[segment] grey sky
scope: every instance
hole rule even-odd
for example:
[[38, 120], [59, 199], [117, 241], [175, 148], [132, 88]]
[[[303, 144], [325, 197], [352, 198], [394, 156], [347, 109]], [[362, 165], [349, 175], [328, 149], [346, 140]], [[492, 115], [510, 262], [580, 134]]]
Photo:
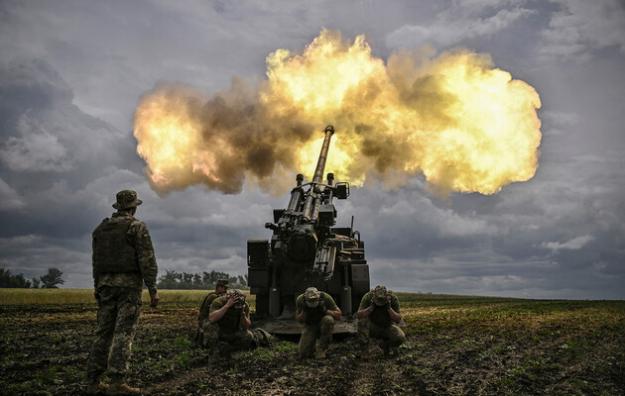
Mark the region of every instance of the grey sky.
[[209, 93], [226, 87], [234, 75], [253, 80], [263, 79], [265, 55], [279, 47], [299, 51], [324, 28], [339, 30], [348, 38], [364, 32], [376, 55], [386, 57], [392, 50], [430, 45], [439, 51], [461, 47], [491, 54], [496, 65], [535, 87], [544, 103], [539, 115], [543, 123], [540, 166], [534, 180], [505, 187], [498, 195], [457, 194], [443, 200], [432, 195], [420, 176], [401, 189], [390, 190], [372, 183], [353, 191], [351, 199], [337, 203], [341, 224], [347, 224], [352, 214], [366, 244], [373, 280], [402, 290], [537, 297], [594, 298], [625, 298], [625, 129], [625, 78], [625, 9], [619, 0], [520, 1], [504, 0], [437, 1], [364, 1], [343, 2], [119, 1], [70, 1], [40, 2], [2, 1], [0, 12], [0, 265], [27, 276], [41, 275], [49, 265], [64, 270], [68, 286], [90, 286], [90, 232], [99, 221], [110, 214], [115, 192], [126, 187], [136, 189], [145, 203], [137, 215], [151, 227], [160, 268], [195, 272], [214, 269], [243, 274], [246, 238], [270, 237], [262, 225], [271, 219], [271, 208], [285, 206], [287, 197], [270, 197], [249, 184], [240, 195], [225, 195], [197, 186], [161, 198], [149, 189], [132, 135], [132, 114], [141, 95], [162, 81], [187, 83]]

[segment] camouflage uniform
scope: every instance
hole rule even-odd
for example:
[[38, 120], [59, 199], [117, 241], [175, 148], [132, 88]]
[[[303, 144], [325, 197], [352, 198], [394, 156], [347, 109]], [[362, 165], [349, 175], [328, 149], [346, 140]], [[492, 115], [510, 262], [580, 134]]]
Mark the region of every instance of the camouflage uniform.
[[359, 306], [359, 310], [366, 309], [373, 305], [374, 309], [367, 318], [359, 319], [358, 324], [358, 331], [360, 339], [365, 342], [370, 338], [380, 340], [384, 350], [387, 351], [391, 348], [396, 348], [406, 341], [405, 333], [397, 325], [393, 323], [389, 315], [388, 310], [389, 305], [395, 312], [400, 313], [400, 308], [399, 301], [396, 295], [389, 291], [385, 291], [390, 300], [384, 305], [374, 304], [374, 295], [375, 291], [370, 291], [364, 295]]
[[[250, 309], [246, 301], [241, 307], [231, 306], [221, 319], [215, 322], [218, 328], [218, 338], [220, 350], [224, 354], [239, 350], [247, 350], [255, 348], [259, 345], [259, 341], [257, 335], [249, 329], [243, 328], [241, 319], [243, 314], [249, 316]], [[222, 308], [228, 302], [228, 295], [218, 296], [211, 304], [209, 312], [212, 313]]]
[[[144, 223], [136, 219], [128, 212], [121, 211], [106, 219], [93, 231], [93, 275], [98, 307], [96, 337], [88, 361], [87, 373], [90, 380], [95, 381], [108, 369], [110, 377], [115, 381], [124, 381], [128, 368], [132, 345], [140, 312], [142, 287], [144, 282], [151, 294], [156, 293], [156, 285], [157, 265], [152, 244], [148, 230]], [[131, 203], [133, 196], [135, 205], [141, 204], [134, 191], [125, 190], [119, 193], [117, 203], [113, 206], [121, 210], [129, 208], [122, 203]]]
[[[205, 296], [200, 306], [198, 318], [198, 328], [196, 340], [199, 345], [206, 347], [216, 342], [218, 337], [218, 326], [208, 320], [210, 309], [212, 302], [223, 294], [223, 293], [212, 292]], [[227, 281], [218, 281], [216, 287], [222, 286], [223, 287], [227, 287]]]
[[300, 339], [298, 347], [298, 354], [302, 358], [313, 356], [317, 339], [319, 340], [319, 351], [326, 351], [332, 339], [332, 334], [335, 322], [334, 318], [330, 315], [326, 314], [326, 310], [336, 310], [337, 306], [333, 298], [327, 293], [321, 291], [316, 293], [318, 293], [319, 305], [313, 308], [309, 307], [305, 301], [305, 294], [299, 295], [296, 300], [296, 315], [300, 315], [304, 311], [304, 327]]

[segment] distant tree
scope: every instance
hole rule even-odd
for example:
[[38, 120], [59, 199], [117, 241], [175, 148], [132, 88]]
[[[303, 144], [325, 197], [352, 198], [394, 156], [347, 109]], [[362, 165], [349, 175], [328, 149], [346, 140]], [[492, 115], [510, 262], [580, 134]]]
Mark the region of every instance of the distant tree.
[[32, 280], [32, 288], [39, 288], [40, 286], [40, 279], [33, 277]]
[[197, 273], [193, 275], [193, 289], [203, 289], [202, 276], [198, 273]]
[[205, 271], [202, 274], [202, 284], [204, 288], [208, 288], [210, 285], [211, 280], [210, 277], [210, 273], [209, 273]]
[[194, 289], [198, 290], [205, 289], [214, 289], [217, 280], [222, 279], [228, 279], [230, 284], [234, 287], [243, 288], [247, 288], [247, 276], [232, 276], [228, 273], [216, 271], [197, 273], [188, 273], [184, 272], [180, 273], [172, 270], [166, 270], [165, 274], [160, 276], [158, 280], [157, 287], [161, 289]]
[[42, 284], [42, 288], [58, 288], [58, 285], [65, 283], [62, 278], [63, 272], [56, 268], [49, 268], [47, 274], [40, 277]]
[[9, 269], [0, 268], [0, 288], [30, 288], [31, 284], [30, 280], [26, 280], [22, 274], [12, 275]]
[[171, 270], [166, 270], [166, 273], [160, 277], [157, 286], [162, 289], [176, 289], [178, 284], [178, 275], [175, 271]]
[[193, 287], [193, 279], [194, 275], [191, 273], [182, 272], [182, 276], [181, 287], [183, 289], [192, 289]]

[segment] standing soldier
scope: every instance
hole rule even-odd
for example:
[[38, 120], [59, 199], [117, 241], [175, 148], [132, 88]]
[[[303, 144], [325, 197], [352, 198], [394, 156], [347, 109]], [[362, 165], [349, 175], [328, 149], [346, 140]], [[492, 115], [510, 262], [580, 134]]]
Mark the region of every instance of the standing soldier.
[[378, 285], [371, 291], [365, 294], [362, 299], [357, 314], [359, 320], [358, 325], [359, 336], [365, 341], [371, 338], [379, 340], [385, 355], [388, 355], [407, 340], [404, 333], [397, 324], [401, 322], [400, 308], [397, 296], [390, 291], [384, 286]]
[[[89, 393], [96, 393], [108, 390], [110, 394], [141, 394], [140, 389], [127, 386], [126, 380], [132, 344], [140, 312], [142, 287], [144, 282], [149, 291], [152, 308], [157, 306], [159, 299], [156, 287], [157, 266], [151, 239], [145, 224], [134, 217], [137, 206], [143, 202], [138, 199], [136, 191], [124, 190], [116, 194], [116, 203], [112, 205], [117, 211], [111, 218], [107, 218], [94, 230], [92, 242], [93, 252], [92, 260], [95, 291], [94, 295], [98, 306], [96, 336], [89, 358], [87, 371], [89, 382]], [[111, 379], [110, 387], [100, 382], [100, 378], [107, 368]]]
[[317, 339], [319, 339], [317, 358], [324, 359], [328, 348], [331, 341], [335, 320], [339, 320], [341, 316], [341, 311], [337, 306], [333, 298], [327, 293], [318, 290], [314, 287], [308, 287], [305, 292], [297, 297], [296, 302], [296, 320], [305, 325], [299, 341], [299, 358], [306, 358], [312, 356], [314, 352]]
[[233, 351], [254, 349], [258, 346], [269, 346], [271, 341], [271, 336], [267, 333], [259, 329], [252, 331], [251, 328], [250, 309], [248, 304], [245, 300], [245, 296], [238, 289], [231, 289], [221, 296], [216, 298], [210, 306], [209, 321], [218, 326], [218, 337], [220, 353], [226, 357]]
[[198, 318], [198, 329], [196, 333], [196, 340], [199, 345], [203, 347], [206, 347], [216, 342], [218, 334], [218, 327], [209, 320], [210, 307], [213, 301], [217, 298], [225, 294], [228, 288], [228, 279], [219, 279], [216, 283], [214, 292], [208, 294], [203, 300], [200, 307]]

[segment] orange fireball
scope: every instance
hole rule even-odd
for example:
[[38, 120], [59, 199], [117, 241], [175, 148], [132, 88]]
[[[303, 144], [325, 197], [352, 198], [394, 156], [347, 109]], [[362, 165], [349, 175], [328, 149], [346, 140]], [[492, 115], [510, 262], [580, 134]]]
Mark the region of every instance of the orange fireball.
[[530, 85], [493, 66], [489, 57], [464, 50], [433, 57], [407, 52], [392, 54], [386, 62], [373, 56], [364, 36], [359, 36], [351, 43], [342, 39], [339, 33], [324, 30], [300, 54], [280, 49], [267, 56], [267, 80], [254, 89], [237, 82], [230, 90], [208, 97], [187, 87], [161, 86], [145, 95], [136, 110], [134, 132], [138, 142], [138, 153], [146, 161], [152, 186], [162, 192], [201, 183], [228, 193], [239, 192], [245, 179], [266, 185], [267, 179], [280, 171], [303, 172], [308, 176], [312, 175], [323, 136], [319, 131], [329, 122], [337, 128], [326, 169], [355, 184], [364, 184], [368, 178], [386, 178], [389, 174], [410, 176], [420, 174], [438, 190], [493, 194], [509, 183], [529, 180], [536, 173], [541, 135], [537, 110], [540, 106], [539, 96]]

